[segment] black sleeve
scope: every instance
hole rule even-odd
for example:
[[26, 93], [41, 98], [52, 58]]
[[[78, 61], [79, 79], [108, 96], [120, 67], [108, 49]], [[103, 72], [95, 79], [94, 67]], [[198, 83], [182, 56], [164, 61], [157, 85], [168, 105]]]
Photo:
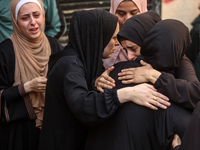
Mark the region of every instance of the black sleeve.
[[199, 150], [200, 148], [200, 144], [199, 140], [200, 134], [200, 101], [196, 106], [195, 110], [194, 110], [186, 129], [184, 136], [182, 140], [181, 145], [179, 150]]
[[24, 120], [31, 119], [35, 118], [34, 110], [33, 110], [31, 101], [29, 100], [28, 95], [29, 94], [25, 94], [24, 88], [23, 85], [13, 86], [14, 80], [15, 60], [14, 50], [13, 47], [12, 43], [10, 39], [6, 40], [0, 44], [0, 92], [0, 102], [1, 108], [0, 106], [1, 120], [3, 122], [10, 122], [18, 120]]
[[178, 104], [184, 107], [185, 108], [194, 109], [194, 108], [199, 100], [200, 102], [200, 84], [197, 78], [195, 73], [194, 68], [191, 62], [188, 58], [184, 57], [182, 60], [180, 65], [177, 71], [176, 78], [171, 74], [162, 72], [161, 76], [158, 79], [155, 84], [155, 86], [158, 90], [160, 92], [167, 96], [173, 101]]
[[[108, 118], [113, 114], [120, 105], [120, 103], [118, 99], [116, 90], [107, 90], [106, 89], [104, 93], [97, 93], [97, 92], [93, 90], [89, 90], [86, 81], [85, 76], [86, 76], [84, 68], [81, 64], [79, 59], [71, 58], [63, 58], [64, 63], [60, 64], [59, 63], [59, 68], [62, 68], [68, 71], [65, 74], [63, 83], [64, 89], [63, 88], [65, 99], [70, 109], [75, 116], [82, 122], [88, 125], [93, 125], [99, 123]], [[60, 74], [62, 72], [56, 72]], [[65, 67], [68, 66], [70, 67]]]

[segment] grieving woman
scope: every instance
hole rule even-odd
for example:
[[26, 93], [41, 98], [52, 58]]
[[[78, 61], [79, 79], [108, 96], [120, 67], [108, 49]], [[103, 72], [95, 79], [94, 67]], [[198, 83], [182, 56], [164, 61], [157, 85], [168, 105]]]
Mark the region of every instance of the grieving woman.
[[39, 147], [40, 150], [61, 150], [65, 149], [76, 150], [84, 149], [86, 139], [88, 132], [88, 127], [94, 126], [107, 120], [114, 114], [121, 104], [130, 101], [137, 103], [136, 93], [132, 92], [133, 90], [142, 91], [150, 87], [151, 93], [163, 99], [163, 103], [169, 105], [168, 98], [161, 94], [156, 92], [152, 85], [147, 86], [143, 85], [119, 89], [105, 90], [104, 93], [100, 93], [92, 89], [91, 85], [93, 85], [94, 81], [102, 73], [102, 58], [109, 58], [119, 44], [117, 40], [117, 34], [119, 30], [118, 18], [115, 16], [104, 10], [95, 9], [95, 10], [82, 11], [75, 13], [71, 21], [69, 36], [69, 43], [62, 52], [52, 56], [51, 70], [48, 75], [47, 88], [45, 106], [44, 120], [42, 128], [41, 137]]
[[41, 127], [42, 127], [43, 113], [45, 101], [45, 95], [49, 57], [51, 54], [61, 50], [60, 44], [53, 38], [45, 36], [43, 31], [45, 20], [44, 10], [43, 8], [42, 1], [38, 0], [13, 0], [10, 7], [11, 13], [12, 23], [14, 31], [11, 36], [0, 44], [0, 112], [1, 116], [0, 121], [0, 149], [5, 150], [38, 150], [38, 143]]

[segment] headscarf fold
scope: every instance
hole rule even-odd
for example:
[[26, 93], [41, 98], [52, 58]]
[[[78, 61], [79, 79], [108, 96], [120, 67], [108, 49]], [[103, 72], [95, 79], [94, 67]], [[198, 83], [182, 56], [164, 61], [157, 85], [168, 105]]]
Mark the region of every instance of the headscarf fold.
[[[22, 84], [35, 78], [40, 76], [45, 78], [47, 74], [49, 57], [51, 53], [51, 50], [49, 42], [47, 38], [43, 32], [37, 39], [33, 40], [28, 39], [22, 32], [18, 26], [17, 21], [15, 18], [15, 13], [16, 7], [19, 2], [24, 4], [29, 2], [38, 4], [38, 1], [42, 9], [42, 13], [44, 16], [44, 11], [43, 7], [42, 2], [41, 0], [12, 0], [10, 8], [11, 12], [11, 16], [13, 28], [13, 33], [10, 38], [12, 41], [14, 49], [15, 55], [15, 76], [14, 74], [15, 80], [13, 86], [17, 85]], [[31, 100], [37, 117], [36, 122], [36, 127], [37, 127], [41, 128], [42, 124], [43, 115], [45, 100], [45, 93], [41, 93], [31, 92], [29, 95]], [[44, 22], [45, 20], [45, 15], [44, 17]]]
[[161, 19], [160, 16], [156, 13], [152, 11], [149, 11], [141, 14], [139, 14], [128, 19], [122, 26], [118, 34], [118, 39], [120, 43], [123, 40], [127, 40], [131, 41], [135, 43], [139, 46], [141, 46], [145, 36], [148, 31], [157, 23], [162, 20]]
[[[113, 65], [114, 64], [121, 61], [128, 61], [127, 54], [121, 45], [117, 46], [116, 45], [116, 49], [115, 51], [112, 55], [112, 57], [105, 59], [103, 59], [105, 69], [107, 69]], [[147, 11], [147, 0], [129, 0], [135, 3], [140, 11], [140, 13], [143, 13]], [[119, 5], [123, 0], [111, 0], [110, 14], [111, 13], [115, 15], [116, 11], [116, 9], [117, 9]]]
[[154, 68], [160, 71], [164, 71], [169, 72], [167, 71], [172, 71], [180, 65], [180, 62], [186, 51], [189, 47], [191, 43], [191, 37], [190, 39], [189, 29], [181, 22], [177, 20], [172, 19], [168, 19], [162, 21], [158, 23], [147, 33], [145, 38], [142, 44], [141, 51], [141, 53], [147, 62], [151, 64], [153, 68]]
[[[140, 11], [140, 13], [143, 13], [147, 11], [147, 0], [130, 0], [135, 3]], [[123, 0], [111, 0], [111, 2], [110, 13], [115, 14], [116, 12], [116, 10], [121, 2], [123, 2]]]
[[97, 77], [101, 74], [102, 66], [102, 56], [104, 49], [107, 45], [115, 32], [118, 20], [116, 16], [113, 15], [105, 10], [97, 9], [93, 9], [95, 10], [85, 10], [75, 13], [71, 20], [70, 26], [69, 37], [69, 44], [72, 45], [73, 49], [78, 53], [80, 58], [82, 61], [87, 73], [86, 78], [88, 86], [91, 84], [93, 79]]

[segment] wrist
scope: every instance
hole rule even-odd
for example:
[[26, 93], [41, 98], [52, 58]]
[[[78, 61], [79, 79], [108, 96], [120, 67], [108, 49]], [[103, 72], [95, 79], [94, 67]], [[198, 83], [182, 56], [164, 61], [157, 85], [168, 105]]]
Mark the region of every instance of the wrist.
[[154, 69], [153, 69], [149, 72], [148, 81], [151, 82], [152, 84], [156, 84], [155, 83], [161, 74], [162, 73]]
[[128, 90], [127, 89], [129, 88], [122, 88], [117, 90], [117, 95], [120, 103], [124, 103], [129, 101], [128, 94]]
[[31, 90], [29, 83], [30, 82], [26, 82], [25, 84], [24, 82], [24, 89], [26, 93], [29, 93]]

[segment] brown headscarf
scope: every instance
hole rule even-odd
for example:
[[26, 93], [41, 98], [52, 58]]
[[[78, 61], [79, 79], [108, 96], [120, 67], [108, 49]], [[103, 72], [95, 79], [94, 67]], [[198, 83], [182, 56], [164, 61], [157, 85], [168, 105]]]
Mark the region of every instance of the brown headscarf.
[[[20, 1], [25, 3], [37, 1], [38, 0], [12, 0], [10, 8], [13, 28], [13, 33], [10, 38], [12, 41], [14, 49], [15, 55], [15, 81], [13, 85], [13, 86], [17, 85], [22, 84], [35, 78], [40, 76], [42, 77], [46, 77], [47, 75], [49, 57], [51, 53], [51, 50], [49, 42], [47, 38], [43, 32], [37, 39], [33, 40], [28, 39], [26, 36], [24, 36], [22, 32], [18, 26], [17, 21], [15, 17], [15, 10], [17, 5]], [[45, 102], [45, 93], [41, 93], [31, 92], [29, 95], [33, 105], [33, 107], [37, 117], [36, 120], [36, 127], [41, 128], [42, 124], [44, 106]], [[39, 0], [38, 1], [41, 6], [42, 12], [44, 16], [44, 23], [45, 21], [45, 16], [42, 2], [43, 1]]]

